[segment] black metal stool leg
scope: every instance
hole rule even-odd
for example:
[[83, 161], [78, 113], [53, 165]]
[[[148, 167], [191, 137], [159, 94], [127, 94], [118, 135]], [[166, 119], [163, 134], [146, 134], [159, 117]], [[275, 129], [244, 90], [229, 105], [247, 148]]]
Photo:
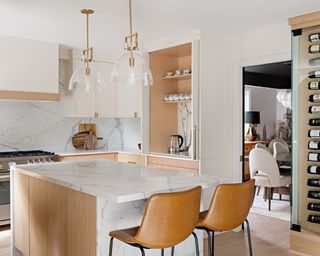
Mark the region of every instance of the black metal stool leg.
[[194, 235], [196, 250], [196, 256], [199, 256], [200, 255], [199, 251], [199, 247], [198, 238], [196, 234], [194, 233], [196, 232], [192, 232], [193, 237]]
[[110, 240], [109, 249], [109, 256], [112, 256], [113, 242], [113, 238], [114, 240], [113, 236]]
[[161, 249], [161, 256], [164, 256], [164, 249]]
[[249, 252], [250, 256], [253, 256], [252, 247], [251, 235], [249, 222], [248, 221], [246, 218], [245, 221], [247, 225], [247, 232], [248, 238]]
[[174, 256], [175, 247], [173, 246], [171, 249], [171, 256]]
[[145, 256], [145, 252], [143, 248], [141, 247], [139, 247], [141, 252], [141, 255], [144, 256]]
[[207, 234], [208, 238], [208, 256], [212, 255], [211, 254], [211, 234], [209, 230], [205, 230]]
[[215, 239], [214, 235], [214, 231], [213, 230], [211, 236], [212, 240], [211, 245], [212, 247], [211, 252], [211, 256], [214, 256], [214, 241], [215, 243], [214, 239]]

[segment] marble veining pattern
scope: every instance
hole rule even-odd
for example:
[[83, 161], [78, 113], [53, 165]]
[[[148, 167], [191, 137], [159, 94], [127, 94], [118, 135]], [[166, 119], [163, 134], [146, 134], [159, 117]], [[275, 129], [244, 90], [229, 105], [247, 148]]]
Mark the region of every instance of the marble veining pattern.
[[31, 165], [17, 165], [17, 170], [24, 172], [31, 176], [37, 177], [42, 179], [98, 197], [114, 202], [127, 202], [145, 199], [149, 197], [153, 194], [165, 191], [175, 191], [187, 189], [200, 184], [204, 189], [220, 182], [216, 178], [208, 176], [200, 175], [191, 171], [183, 171], [166, 170], [154, 168], [133, 164], [122, 163], [110, 160], [100, 159], [90, 161], [76, 161]]
[[80, 123], [97, 123], [97, 135], [104, 139], [99, 141], [98, 148], [107, 150], [109, 147], [128, 148], [137, 148], [137, 143], [141, 142], [140, 127], [140, 119], [126, 118], [128, 119], [104, 118], [81, 118], [65, 117], [64, 112], [64, 101], [56, 102], [28, 102], [0, 101], [0, 151], [27, 150], [39, 149], [52, 151], [59, 150], [63, 150], [67, 151], [73, 149], [71, 141], [73, 135], [78, 132]]

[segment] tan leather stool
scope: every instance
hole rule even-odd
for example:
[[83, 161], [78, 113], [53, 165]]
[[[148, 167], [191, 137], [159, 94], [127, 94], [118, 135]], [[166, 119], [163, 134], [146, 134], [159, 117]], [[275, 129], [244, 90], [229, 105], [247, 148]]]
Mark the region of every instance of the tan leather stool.
[[246, 218], [247, 218], [252, 202], [254, 194], [254, 188], [255, 180], [253, 179], [246, 182], [238, 184], [226, 184], [218, 185], [212, 199], [210, 206], [208, 210], [200, 213], [199, 220], [196, 226], [196, 229], [201, 229], [206, 231], [208, 235], [208, 256], [214, 256], [214, 231], [231, 231], [246, 222], [247, 226], [248, 240], [250, 256], [252, 256], [252, 247], [249, 222]]
[[110, 232], [109, 235], [111, 237], [109, 251], [109, 256], [112, 256], [113, 240], [114, 238], [140, 249], [142, 256], [145, 255], [144, 249], [161, 249], [162, 256], [164, 254], [164, 248], [172, 248], [171, 254], [174, 255], [174, 246], [180, 243], [186, 239], [192, 234], [194, 236], [196, 247], [196, 254], [199, 256], [199, 250], [198, 239], [196, 235], [193, 231], [198, 221], [201, 195], [201, 187], [195, 187], [193, 189], [181, 192], [167, 193], [163, 193], [154, 195], [149, 198], [142, 221], [140, 226]]

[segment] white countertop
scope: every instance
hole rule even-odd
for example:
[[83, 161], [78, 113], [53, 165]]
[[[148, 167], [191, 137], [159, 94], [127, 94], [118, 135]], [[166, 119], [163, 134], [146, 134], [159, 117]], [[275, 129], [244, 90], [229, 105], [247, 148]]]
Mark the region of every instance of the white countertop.
[[87, 150], [81, 150], [77, 149], [67, 150], [58, 150], [52, 151], [56, 154], [60, 156], [68, 156], [83, 155], [98, 154], [119, 153], [119, 152], [131, 154], [139, 154], [140, 156], [141, 152], [137, 149], [129, 148], [108, 148], [110, 149], [105, 149]]
[[178, 159], [190, 161], [197, 161], [181, 153], [174, 154], [156, 153], [151, 152], [153, 153], [142, 154], [140, 150], [131, 148], [108, 148], [110, 149], [106, 149], [86, 150], [73, 149], [71, 150], [52, 150], [54, 151], [51, 151], [60, 156], [69, 156], [84, 155], [101, 154], [124, 153], [129, 154], [133, 154], [145, 156], [151, 156], [163, 158]]
[[163, 192], [184, 190], [199, 185], [203, 188], [208, 188], [212, 186], [216, 186], [219, 182], [217, 178], [198, 174], [194, 172], [167, 170], [148, 167], [134, 164], [122, 163], [110, 160], [102, 159], [88, 161], [73, 161], [31, 165], [19, 165], [11, 170], [16, 171], [35, 177], [98, 197], [119, 203], [145, 199], [156, 193]]

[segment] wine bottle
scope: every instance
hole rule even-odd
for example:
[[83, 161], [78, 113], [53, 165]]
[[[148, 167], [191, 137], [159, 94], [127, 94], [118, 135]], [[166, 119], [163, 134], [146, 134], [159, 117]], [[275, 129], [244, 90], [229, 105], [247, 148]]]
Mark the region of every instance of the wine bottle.
[[309, 130], [308, 135], [310, 138], [316, 138], [320, 137], [320, 130], [316, 130], [313, 129]]
[[309, 82], [308, 85], [308, 89], [311, 90], [319, 90], [320, 88], [320, 81], [311, 81], [313, 82]]
[[320, 199], [320, 191], [309, 191], [308, 194], [308, 198], [316, 199]]
[[316, 211], [320, 212], [320, 204], [318, 203], [309, 203], [307, 207], [309, 211], [310, 210], [312, 211]]
[[320, 70], [315, 70], [317, 71], [310, 71], [308, 75], [310, 79], [311, 78], [319, 78], [320, 76]]
[[309, 48], [309, 53], [319, 53], [320, 51], [320, 45], [318, 44], [314, 44], [316, 45], [310, 45]]
[[309, 109], [309, 113], [319, 113], [320, 111], [320, 106], [310, 106]]
[[320, 155], [319, 154], [314, 152], [310, 152], [308, 155], [308, 161], [311, 161], [320, 162]]
[[309, 97], [309, 101], [312, 102], [320, 102], [320, 94], [313, 94], [315, 95], [310, 95]]
[[309, 215], [308, 217], [308, 221], [314, 223], [320, 224], [320, 216], [314, 215]]
[[309, 125], [312, 126], [320, 126], [320, 119], [318, 118], [314, 119], [310, 119], [309, 121]]
[[307, 185], [313, 187], [320, 187], [320, 180], [318, 179], [308, 179]]
[[311, 149], [320, 149], [320, 141], [317, 141], [313, 140], [308, 143], [308, 148]]
[[308, 166], [308, 173], [311, 174], [320, 174], [320, 166]]
[[309, 65], [311, 66], [315, 66], [320, 65], [320, 57], [315, 58], [309, 59]]
[[309, 35], [309, 41], [312, 42], [316, 42], [320, 41], [320, 33], [313, 33]]

